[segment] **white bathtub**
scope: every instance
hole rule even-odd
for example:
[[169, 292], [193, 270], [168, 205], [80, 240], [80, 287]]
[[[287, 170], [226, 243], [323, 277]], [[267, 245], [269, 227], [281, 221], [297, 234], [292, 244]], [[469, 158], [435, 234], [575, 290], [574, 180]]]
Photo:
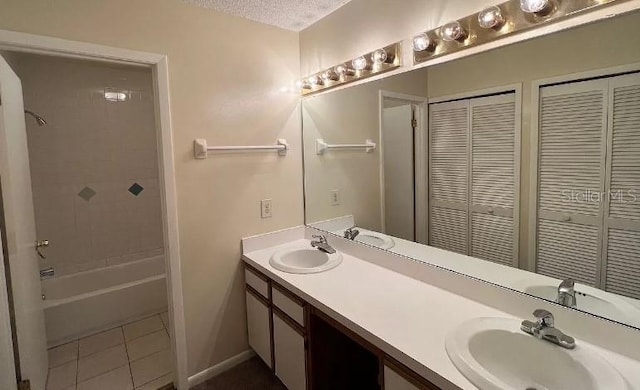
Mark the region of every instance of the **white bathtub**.
[[44, 304], [47, 338], [50, 348], [67, 342], [130, 322], [149, 315], [166, 311], [167, 307], [167, 293], [164, 255], [123, 264], [42, 280], [42, 290], [45, 297]]

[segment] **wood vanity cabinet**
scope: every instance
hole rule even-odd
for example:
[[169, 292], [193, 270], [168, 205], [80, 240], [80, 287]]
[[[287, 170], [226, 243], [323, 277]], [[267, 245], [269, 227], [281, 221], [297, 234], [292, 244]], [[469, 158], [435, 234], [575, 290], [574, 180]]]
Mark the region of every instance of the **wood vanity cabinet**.
[[249, 344], [259, 357], [270, 367], [272, 371], [289, 390], [337, 390], [341, 389], [382, 390], [439, 390], [437, 387], [385, 354], [385, 353], [319, 310], [313, 307], [297, 296], [246, 263], [245, 265], [247, 316]]

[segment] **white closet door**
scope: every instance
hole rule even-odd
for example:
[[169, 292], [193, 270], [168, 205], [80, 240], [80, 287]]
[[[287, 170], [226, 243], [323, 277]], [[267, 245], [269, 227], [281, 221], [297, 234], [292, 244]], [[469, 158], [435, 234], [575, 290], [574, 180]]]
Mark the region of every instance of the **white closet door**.
[[607, 191], [610, 195], [605, 203], [605, 229], [607, 233], [604, 242], [603, 261], [605, 271], [602, 276], [602, 285], [608, 291], [640, 299], [640, 73], [611, 78], [609, 93], [609, 138], [607, 158]]
[[588, 285], [597, 285], [599, 272], [598, 261], [601, 252], [599, 241], [603, 209], [597, 195], [604, 191], [608, 80], [594, 80], [540, 88], [539, 138], [537, 251], [536, 268], [538, 273], [562, 279], [570, 277]]
[[471, 256], [511, 266], [517, 266], [517, 243], [514, 219], [514, 203], [516, 183], [515, 167], [516, 151], [516, 134], [517, 126], [515, 93], [470, 99], [471, 122]]
[[430, 136], [430, 198], [429, 239], [430, 245], [462, 254], [467, 254], [469, 233], [468, 220], [468, 186], [469, 100], [433, 104], [429, 106]]

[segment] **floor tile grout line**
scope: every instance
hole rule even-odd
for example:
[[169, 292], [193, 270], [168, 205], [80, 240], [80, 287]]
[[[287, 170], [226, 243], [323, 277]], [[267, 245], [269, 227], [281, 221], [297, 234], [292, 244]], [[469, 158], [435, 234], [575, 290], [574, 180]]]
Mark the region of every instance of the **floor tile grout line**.
[[[160, 318], [160, 314], [155, 314], [157, 315], [154, 315], [138, 321], [123, 325], [123, 329], [124, 331], [124, 326], [136, 323], [140, 321], [147, 320], [145, 319], [151, 318], [155, 316], [158, 316], [160, 321], [163, 326], [162, 328], [165, 328], [164, 324], [161, 317]], [[125, 342], [130, 342], [137, 339], [145, 336], [149, 334], [154, 333], [162, 329], [157, 329], [148, 333], [135, 337], [130, 340], [126, 340], [126, 334], [125, 337]]]
[[[121, 326], [117, 327], [85, 337], [81, 339], [75, 340], [78, 341], [78, 359], [83, 359], [96, 354], [103, 352], [107, 350], [124, 344], [125, 345], [128, 343], [153, 333], [156, 333], [163, 329], [158, 329], [134, 338], [130, 340], [126, 341], [124, 334], [124, 326], [129, 324], [126, 324]], [[116, 328], [121, 328], [123, 337], [122, 339], [122, 343], [116, 344], [99, 351], [88, 354], [84, 356], [80, 356], [79, 347], [80, 341], [97, 335], [115, 330]], [[70, 344], [69, 342], [65, 344]], [[132, 322], [131, 324], [136, 322]], [[146, 317], [149, 318], [151, 317]]]
[[[48, 348], [48, 350], [52, 349], [57, 348], [64, 345], [73, 343], [73, 342], [77, 341], [79, 342], [97, 335], [112, 331], [118, 328], [124, 329], [124, 326], [130, 325], [138, 322], [143, 321], [155, 316], [159, 316], [163, 313], [166, 313], [165, 312], [159, 313], [153, 314], [135, 321], [128, 322], [124, 324], [116, 326], [112, 328], [106, 329], [101, 331], [75, 340], [76, 341], [71, 341], [57, 346], [56, 347]], [[124, 336], [124, 330], [123, 332], [123, 338]], [[162, 323], [162, 319], [160, 318], [160, 319]]]
[[163, 325], [163, 327], [162, 328], [154, 330], [148, 333], [146, 333], [140, 336], [133, 338], [130, 340], [125, 340], [125, 343], [129, 343], [151, 334], [159, 332], [165, 330], [166, 332], [166, 330]]
[[[126, 342], [125, 343], [125, 349], [127, 356], [127, 364], [129, 368], [129, 372], [131, 381], [131, 388], [134, 389], [136, 388], [135, 383], [133, 377], [131, 365], [131, 361], [129, 355], [128, 348]], [[124, 325], [122, 328], [123, 336], [124, 338]]]
[[[160, 375], [160, 376], [146, 382], [137, 387], [134, 388], [137, 389], [138, 389], [158, 379], [168, 375], [172, 374], [171, 371], [170, 372]], [[169, 383], [172, 383], [173, 381], [172, 379]], [[167, 382], [167, 384], [161, 386], [164, 386], [168, 384]]]
[[77, 390], [78, 380], [79, 365], [80, 357], [80, 344], [79, 340], [76, 340], [77, 345], [76, 364], [76, 372], [75, 389]]
[[[161, 377], [172, 373], [172, 370], [170, 370], [170, 371], [152, 379], [145, 383], [144, 383], [137, 387], [136, 387], [134, 383], [134, 388], [142, 387], [143, 386], [157, 379], [161, 378]], [[156, 352], [145, 357], [147, 357], [152, 356], [158, 354], [159, 354], [167, 350], [168, 349], [162, 349], [164, 350], [158, 351]], [[142, 360], [140, 359], [139, 359], [135, 361]]]
[[128, 363], [126, 363], [114, 368], [96, 375], [92, 376], [81, 381], [77, 383], [76, 382], [76, 387], [79, 384], [84, 383], [91, 380], [101, 376], [105, 375], [128, 365]]
[[[127, 365], [129, 365], [128, 354], [127, 355], [127, 361], [126, 363], [119, 366], [106, 371], [96, 375], [90, 376], [92, 377], [87, 378], [80, 382], [76, 378], [76, 388], [79, 383], [84, 383], [90, 380], [100, 376], [104, 375], [121, 368]], [[115, 346], [111, 347], [106, 350], [100, 351], [102, 352], [124, 345], [126, 352], [126, 345], [122, 344], [120, 344]], [[78, 365], [78, 366], [76, 374], [77, 376], [79, 371], [79, 363]], [[87, 356], [91, 356], [96, 354], [98, 353], [93, 354]]]
[[155, 351], [141, 357], [139, 357], [134, 360], [130, 360], [130, 363], [136, 362], [143, 359], [148, 357], [170, 349], [170, 346], [168, 346], [160, 350]]

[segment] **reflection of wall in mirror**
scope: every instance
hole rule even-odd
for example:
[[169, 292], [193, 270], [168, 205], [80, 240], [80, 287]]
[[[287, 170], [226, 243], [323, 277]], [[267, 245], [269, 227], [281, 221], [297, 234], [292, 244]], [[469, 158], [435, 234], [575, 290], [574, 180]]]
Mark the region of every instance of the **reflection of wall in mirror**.
[[[379, 90], [399, 92], [423, 97], [426, 91], [426, 70], [415, 71], [359, 86], [308, 98], [303, 101], [303, 124], [304, 138], [306, 222], [310, 223], [352, 214], [358, 225], [377, 231], [381, 231], [380, 162], [380, 148], [366, 154], [363, 150], [329, 151], [322, 155], [317, 155], [315, 151], [315, 139], [322, 139], [331, 144], [362, 143], [369, 138], [379, 145]], [[339, 205], [332, 205], [331, 192], [338, 189], [340, 196]]]

